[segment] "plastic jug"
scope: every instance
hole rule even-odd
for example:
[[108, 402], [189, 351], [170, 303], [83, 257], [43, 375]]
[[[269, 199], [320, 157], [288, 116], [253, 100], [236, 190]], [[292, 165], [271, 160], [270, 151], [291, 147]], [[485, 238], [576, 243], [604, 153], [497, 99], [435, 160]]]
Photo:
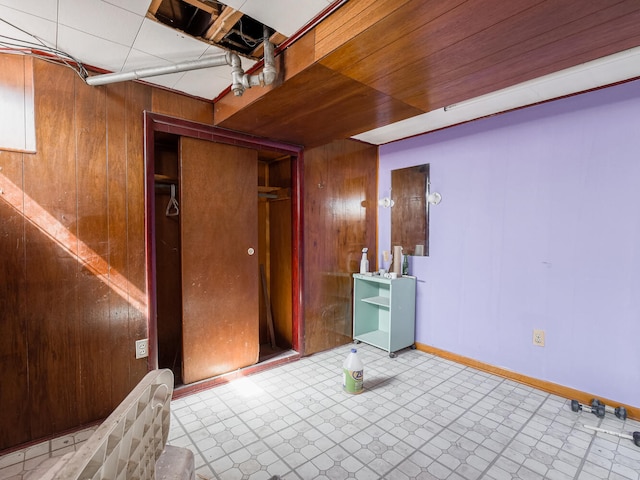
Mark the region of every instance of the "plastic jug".
[[360, 394], [363, 390], [363, 365], [357, 354], [357, 349], [352, 348], [350, 353], [348, 355], [343, 364], [343, 388], [346, 393], [353, 394]]

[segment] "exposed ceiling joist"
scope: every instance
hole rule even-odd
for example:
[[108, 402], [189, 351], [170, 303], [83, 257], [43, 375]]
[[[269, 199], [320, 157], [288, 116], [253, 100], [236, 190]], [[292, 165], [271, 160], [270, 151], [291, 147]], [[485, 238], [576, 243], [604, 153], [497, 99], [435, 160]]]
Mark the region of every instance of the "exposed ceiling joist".
[[154, 16], [155, 16], [162, 3], [162, 0], [152, 0], [151, 4], [148, 10], [148, 13]]
[[283, 34], [275, 33], [274, 29], [247, 15], [241, 11], [216, 0], [153, 0], [147, 12], [147, 17], [180, 32], [221, 48], [252, 59], [262, 58], [264, 51], [262, 45], [266, 26], [270, 32], [274, 32], [270, 38], [271, 42], [277, 46], [289, 38]]
[[198, 0], [183, 0], [184, 2], [189, 4], [201, 10], [205, 11], [210, 14], [215, 15], [217, 18], [218, 13], [217, 9], [213, 6], [202, 1]]
[[234, 26], [242, 17], [243, 13], [230, 7], [226, 6], [220, 15], [209, 28], [203, 38], [213, 42], [220, 42], [231, 30]]

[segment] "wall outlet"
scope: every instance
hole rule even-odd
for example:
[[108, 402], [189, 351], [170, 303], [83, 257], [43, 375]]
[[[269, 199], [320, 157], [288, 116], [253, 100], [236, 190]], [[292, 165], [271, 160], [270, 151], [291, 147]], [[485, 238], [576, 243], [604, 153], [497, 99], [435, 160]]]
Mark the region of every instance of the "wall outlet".
[[545, 334], [544, 330], [533, 330], [533, 345], [543, 347], [545, 344]]
[[136, 340], [135, 345], [136, 359], [139, 359], [148, 357], [148, 339], [146, 339]]

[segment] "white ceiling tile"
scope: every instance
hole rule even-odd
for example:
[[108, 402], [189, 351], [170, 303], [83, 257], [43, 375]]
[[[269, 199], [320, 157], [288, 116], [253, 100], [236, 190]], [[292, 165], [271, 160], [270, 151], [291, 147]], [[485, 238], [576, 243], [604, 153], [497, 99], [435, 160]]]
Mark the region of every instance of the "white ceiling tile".
[[226, 50], [217, 46], [208, 44], [206, 45], [206, 49], [203, 53], [203, 56], [211, 56], [226, 53]]
[[191, 60], [200, 57], [208, 48], [209, 44], [195, 39], [185, 34], [172, 29], [155, 21], [145, 18], [141, 28], [133, 44], [135, 49], [173, 62]]
[[145, 16], [148, 11], [149, 7], [151, 3], [151, 0], [104, 0], [105, 2], [119, 7], [127, 10], [141, 16]]
[[206, 77], [204, 78], [214, 77], [217, 79], [224, 80], [231, 84], [232, 75], [231, 74], [231, 67], [227, 65], [222, 66], [196, 70], [185, 72], [187, 78], [183, 80], [189, 80], [189, 77]]
[[243, 12], [242, 7], [246, 2], [248, 0], [225, 0], [223, 3], [228, 6], [236, 10], [239, 10]]
[[294, 0], [275, 0], [267, 2], [263, 0], [247, 0], [241, 9], [243, 13], [287, 36], [291, 36], [328, 6], [325, 0], [308, 0], [304, 1]]
[[[8, 37], [17, 39], [24, 42], [31, 42], [40, 43], [29, 34], [36, 34], [39, 39], [50, 47], [56, 47], [56, 39], [57, 27], [55, 22], [39, 17], [31, 15], [0, 5], [0, 19], [5, 20], [0, 22], [0, 34]], [[8, 24], [14, 25], [14, 27]]]
[[175, 84], [175, 88], [181, 91], [203, 98], [211, 100], [215, 98], [221, 92], [231, 84], [231, 74], [229, 68], [227, 77], [220, 77], [220, 71], [227, 69], [224, 67], [210, 68], [185, 72], [184, 76]]
[[245, 72], [252, 68], [257, 62], [257, 61], [252, 60], [242, 57], [241, 56], [242, 67]]
[[129, 52], [129, 47], [84, 33], [62, 25], [59, 27], [58, 40], [58, 48], [72, 55], [84, 63], [110, 71], [120, 71], [126, 59]]
[[59, 0], [59, 24], [124, 45], [130, 46], [134, 40], [141, 26], [144, 16], [136, 14], [100, 0]]
[[172, 63], [167, 60], [135, 49], [131, 49], [123, 66], [122, 71], [131, 71], [136, 69], [145, 68], [168, 65]]
[[143, 78], [139, 79], [142, 81], [165, 87], [170, 89], [174, 89], [177, 82], [182, 78], [184, 74], [183, 72], [178, 72], [180, 73], [175, 73]]
[[38, 17], [53, 21], [57, 20], [57, 9], [58, 0], [0, 0], [0, 4]]

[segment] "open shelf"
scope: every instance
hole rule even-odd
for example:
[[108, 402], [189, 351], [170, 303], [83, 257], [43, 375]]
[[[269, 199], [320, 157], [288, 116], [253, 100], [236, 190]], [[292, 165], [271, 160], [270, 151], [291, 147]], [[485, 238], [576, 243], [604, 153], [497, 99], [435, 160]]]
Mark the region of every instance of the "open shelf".
[[375, 346], [384, 345], [388, 344], [389, 340], [389, 331], [376, 330], [370, 332], [364, 333], [354, 337], [354, 340], [369, 344]]
[[390, 301], [389, 297], [379, 296], [374, 296], [376, 297], [364, 298], [361, 301], [382, 307], [389, 308], [390, 302]]
[[354, 274], [353, 336], [354, 340], [380, 348], [389, 352], [391, 357], [395, 356], [395, 352], [404, 348], [413, 346], [415, 341], [415, 299], [416, 281], [415, 277], [401, 277], [396, 279], [360, 274]]

